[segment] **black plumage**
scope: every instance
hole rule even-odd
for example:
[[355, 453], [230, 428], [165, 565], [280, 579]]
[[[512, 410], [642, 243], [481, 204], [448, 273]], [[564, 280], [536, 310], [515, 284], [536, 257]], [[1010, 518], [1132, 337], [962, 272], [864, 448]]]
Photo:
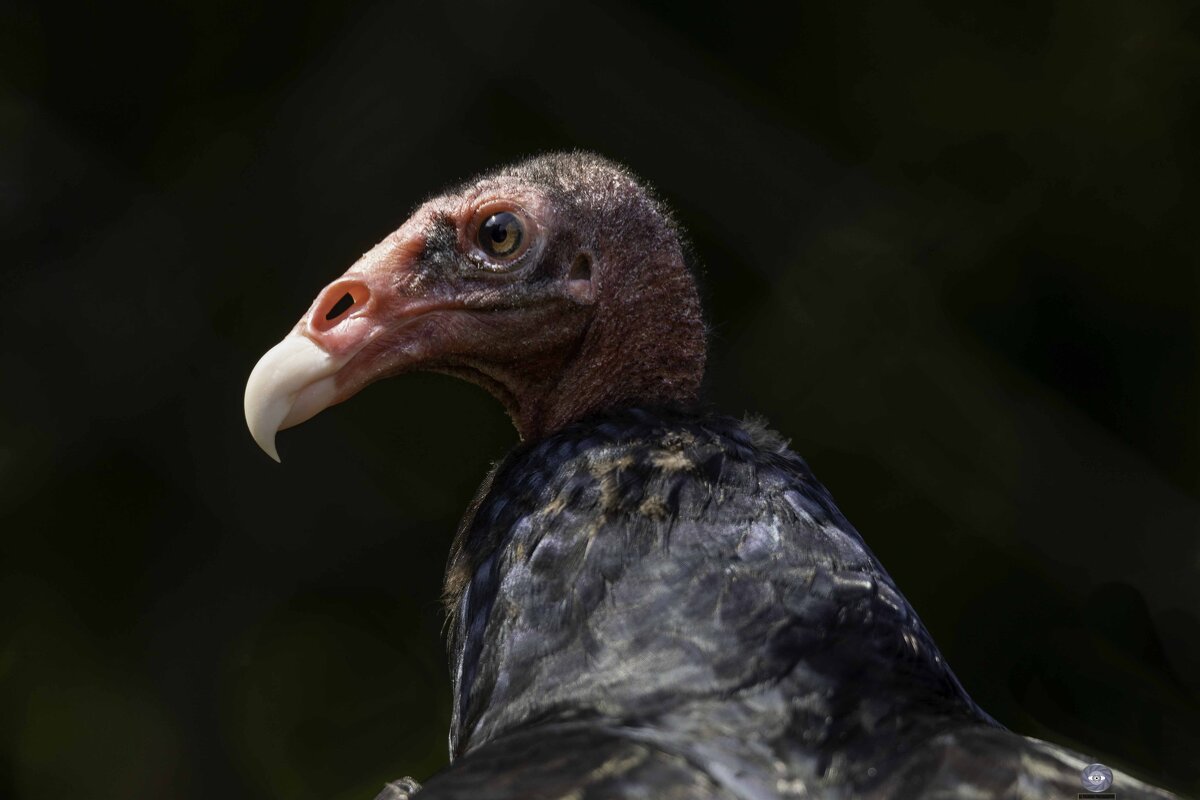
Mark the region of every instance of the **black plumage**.
[[[623, 168], [590, 154], [559, 154], [501, 169], [433, 200], [323, 292], [293, 333], [259, 362], [247, 388], [246, 414], [256, 438], [274, 455], [274, 435], [383, 376], [420, 368], [449, 372], [484, 386], [505, 404], [524, 440], [489, 475], [460, 526], [448, 566], [446, 586], [454, 692], [450, 766], [418, 791], [421, 798], [1024, 798], [1074, 797], [1088, 758], [1005, 730], [970, 700], [909, 603], [803, 461], [761, 423], [719, 416], [697, 405], [706, 349], [697, 293], [678, 231], [664, 207]], [[1124, 798], [1164, 798], [1170, 795], [1119, 774], [1116, 788]], [[390, 786], [381, 797], [406, 797], [415, 789], [407, 780]]]
[[[800, 457], [763, 426], [710, 414], [629, 410], [591, 418], [509, 454], [494, 471], [460, 529], [450, 569], [471, 575], [462, 593], [452, 597], [455, 710], [451, 739], [456, 765], [426, 784], [421, 797], [1043, 797], [1074, 796], [1085, 757], [1007, 732], [969, 699], [912, 608]], [[1170, 796], [1121, 777], [1122, 797]]]

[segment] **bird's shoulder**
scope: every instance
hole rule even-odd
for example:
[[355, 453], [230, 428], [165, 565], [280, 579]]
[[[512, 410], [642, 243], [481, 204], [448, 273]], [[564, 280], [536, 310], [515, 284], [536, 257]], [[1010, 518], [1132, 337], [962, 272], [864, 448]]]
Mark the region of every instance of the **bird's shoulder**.
[[[781, 769], [780, 752], [755, 741], [741, 747], [714, 747], [715, 742], [643, 726], [634, 727], [582, 721], [522, 726], [482, 745], [428, 781], [417, 796], [430, 800], [547, 797], [611, 798], [631, 797], [739, 799], [794, 797], [858, 797], [867, 800], [952, 800], [965, 797], [1016, 800], [1073, 797], [1082, 793], [1081, 774], [1093, 760], [1067, 748], [984, 724], [967, 722], [948, 726], [922, 741], [895, 748], [870, 761], [874, 766], [846, 772], [836, 769], [818, 770], [808, 758]], [[1178, 796], [1114, 769], [1112, 791], [1129, 800], [1179, 800]]]

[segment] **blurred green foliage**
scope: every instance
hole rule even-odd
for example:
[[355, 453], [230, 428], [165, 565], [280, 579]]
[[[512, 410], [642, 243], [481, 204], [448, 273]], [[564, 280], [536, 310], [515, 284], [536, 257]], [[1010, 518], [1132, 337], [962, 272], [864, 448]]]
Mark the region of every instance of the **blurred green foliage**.
[[858, 0], [796, 4], [787, 11], [660, 3], [564, 6], [516, 1], [505, 4], [299, 4], [280, 10], [254, 3], [7, 5], [0, 12], [0, 290], [5, 301], [0, 372], [0, 797], [371, 797], [382, 782], [408, 773], [423, 779], [444, 763], [450, 700], [441, 633], [440, 578], [452, 530], [489, 464], [516, 440], [498, 405], [477, 390], [434, 375], [385, 382], [281, 438], [282, 468], [256, 450], [241, 422], [241, 387], [255, 359], [293, 324], [320, 287], [399, 223], [417, 200], [482, 168], [547, 148], [589, 147], [630, 164], [676, 207], [701, 259], [713, 334], [709, 395], [724, 411], [763, 413], [805, 455], [925, 619], [970, 692], [1005, 725], [1075, 747], [1181, 791], [1200, 793], [1200, 248], [1199, 244], [1200, 14], [1196, 2], [889, 3]]

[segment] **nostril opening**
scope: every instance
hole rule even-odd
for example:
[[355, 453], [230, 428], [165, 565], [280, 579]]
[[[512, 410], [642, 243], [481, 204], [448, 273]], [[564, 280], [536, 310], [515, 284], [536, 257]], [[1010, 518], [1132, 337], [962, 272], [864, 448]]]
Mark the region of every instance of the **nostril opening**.
[[322, 334], [343, 325], [346, 321], [367, 311], [371, 300], [371, 292], [365, 284], [356, 280], [341, 280], [326, 288], [318, 299], [312, 312], [309, 324], [313, 332]]
[[325, 315], [325, 321], [333, 321], [354, 305], [355, 300], [351, 293], [348, 292], [343, 295]]

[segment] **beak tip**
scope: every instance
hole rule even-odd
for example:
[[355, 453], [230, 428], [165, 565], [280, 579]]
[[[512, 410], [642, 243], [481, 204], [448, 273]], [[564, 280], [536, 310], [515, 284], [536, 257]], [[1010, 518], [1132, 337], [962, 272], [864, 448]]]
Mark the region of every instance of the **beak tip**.
[[255, 441], [263, 451], [273, 460], [277, 463], [281, 463], [281, 459], [278, 452], [275, 442], [275, 438], [272, 434], [270, 437], [265, 437], [261, 438], [255, 437]]
[[250, 435], [261, 450], [278, 463], [281, 462], [275, 441], [278, 427], [267, 424], [260, 424], [264, 422], [260, 415], [253, 414], [248, 409], [246, 416]]

